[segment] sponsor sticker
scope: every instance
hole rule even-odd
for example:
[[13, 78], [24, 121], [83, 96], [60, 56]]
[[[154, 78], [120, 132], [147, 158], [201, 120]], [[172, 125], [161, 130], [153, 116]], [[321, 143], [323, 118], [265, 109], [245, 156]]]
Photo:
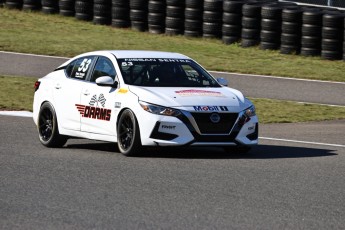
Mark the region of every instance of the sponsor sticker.
[[218, 106], [193, 106], [194, 110], [197, 111], [219, 111], [219, 110]]
[[194, 110], [197, 111], [229, 111], [227, 107], [225, 106], [193, 106]]
[[175, 130], [176, 126], [174, 125], [166, 125], [162, 124], [161, 127], [161, 129], [170, 130]]
[[115, 108], [121, 108], [121, 102], [115, 102]]
[[111, 109], [104, 108], [106, 100], [103, 94], [102, 95], [101, 93], [97, 99], [97, 95], [93, 95], [91, 99], [90, 100], [89, 105], [74, 104], [82, 117], [100, 120], [110, 121], [111, 115]]
[[129, 66], [133, 65], [133, 62], [164, 62], [183, 63], [187, 63], [191, 61], [187, 59], [178, 59], [160, 58], [127, 58], [123, 60], [126, 61], [122, 63], [122, 66]]
[[193, 96], [203, 96], [220, 97], [226, 97], [221, 92], [205, 90], [179, 90], [181, 91], [176, 91], [174, 92], [180, 96], [184, 97]]

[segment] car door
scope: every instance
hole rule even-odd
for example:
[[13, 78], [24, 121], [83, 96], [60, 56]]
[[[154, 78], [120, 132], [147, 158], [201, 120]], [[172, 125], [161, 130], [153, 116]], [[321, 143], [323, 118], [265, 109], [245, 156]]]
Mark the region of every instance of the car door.
[[54, 91], [54, 98], [56, 103], [58, 118], [60, 120], [59, 125], [63, 128], [73, 130], [80, 130], [80, 120], [84, 112], [83, 107], [80, 103], [80, 96], [88, 75], [95, 59], [95, 56], [85, 56], [77, 59], [73, 61], [66, 67], [65, 71], [65, 75], [56, 83]]
[[81, 131], [86, 132], [105, 135], [116, 135], [116, 119], [117, 113], [115, 104], [116, 98], [116, 93], [117, 89], [109, 86], [98, 86], [95, 82], [98, 77], [106, 76], [110, 76], [114, 81], [116, 78], [116, 72], [114, 66], [112, 62], [109, 58], [103, 56], [99, 56], [94, 67], [89, 79], [88, 83], [84, 85], [81, 95], [81, 104], [86, 105], [84, 117], [81, 118]]

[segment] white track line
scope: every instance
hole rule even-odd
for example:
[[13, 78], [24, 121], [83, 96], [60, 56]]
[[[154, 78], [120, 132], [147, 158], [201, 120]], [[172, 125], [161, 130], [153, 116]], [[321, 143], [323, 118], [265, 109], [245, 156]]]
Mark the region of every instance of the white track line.
[[301, 141], [297, 140], [281, 139], [277, 138], [263, 137], [259, 137], [259, 139], [267, 140], [280, 141], [284, 142], [301, 143], [305, 144], [320, 145], [325, 146], [340, 147], [345, 148], [345, 145], [337, 144], [324, 143], [318, 142]]
[[[262, 75], [250, 74], [236, 73], [232, 72], [212, 71], [208, 71], [211, 73], [227, 74], [234, 75], [247, 76], [251, 77], [268, 78], [277, 79], [288, 80], [303, 81], [310, 82], [325, 83], [340, 84], [344, 84], [345, 86], [345, 82], [328, 81], [318, 80], [307, 79], [295, 78], [284, 77], [274, 76]], [[46, 55], [42, 55], [23, 53], [14, 52], [4, 51], [0, 51], [0, 53], [4, 53], [22, 55], [26, 56], [41, 57], [53, 58], [64, 59], [71, 59], [67, 57], [52, 56]]]
[[71, 58], [66, 57], [54, 56], [44, 55], [32, 54], [24, 53], [12, 52], [4, 51], [0, 51], [0, 53], [3, 53], [14, 54], [26, 56], [41, 57], [51, 58], [62, 59], [67, 59], [67, 60]]
[[314, 103], [310, 102], [301, 102], [295, 101], [291, 101], [289, 102], [294, 102], [299, 104], [303, 104], [318, 105], [324, 106], [337, 107], [344, 108], [345, 106], [345, 105], [341, 105], [327, 104]]
[[26, 111], [0, 111], [0, 115], [12, 116], [23, 117], [31, 117], [33, 116], [32, 112]]

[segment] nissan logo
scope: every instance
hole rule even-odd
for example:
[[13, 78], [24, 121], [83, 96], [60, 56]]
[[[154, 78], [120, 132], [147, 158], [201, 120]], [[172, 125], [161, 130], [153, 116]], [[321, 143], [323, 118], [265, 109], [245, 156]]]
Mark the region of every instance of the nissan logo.
[[218, 123], [220, 121], [220, 117], [218, 113], [212, 113], [210, 117], [211, 122], [216, 123]]

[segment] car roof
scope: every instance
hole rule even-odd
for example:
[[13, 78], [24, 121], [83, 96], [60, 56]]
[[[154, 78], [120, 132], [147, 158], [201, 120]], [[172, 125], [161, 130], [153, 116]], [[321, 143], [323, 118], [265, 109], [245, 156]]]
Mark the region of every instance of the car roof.
[[112, 50], [108, 52], [112, 53], [116, 58], [169, 58], [186, 59], [190, 59], [190, 58], [184, 55], [177, 53], [170, 52], [156, 51], [152, 51], [134, 50]]
[[96, 51], [87, 53], [85, 54], [92, 55], [96, 55], [104, 53], [108, 53], [112, 54], [117, 58], [165, 58], [184, 59], [190, 59], [190, 58], [182, 54], [172, 52], [156, 51], [135, 50], [134, 50], [105, 50], [101, 51]]
[[117, 59], [126, 58], [161, 58], [168, 59], [166, 58], [177, 59], [190, 59], [191, 61], [191, 58], [182, 54], [178, 53], [171, 52], [157, 51], [136, 50], [135, 50], [102, 50], [98, 51], [94, 51], [81, 54], [67, 61], [58, 67], [57, 69], [70, 63], [71, 61], [86, 55], [103, 55], [108, 54], [114, 55]]

